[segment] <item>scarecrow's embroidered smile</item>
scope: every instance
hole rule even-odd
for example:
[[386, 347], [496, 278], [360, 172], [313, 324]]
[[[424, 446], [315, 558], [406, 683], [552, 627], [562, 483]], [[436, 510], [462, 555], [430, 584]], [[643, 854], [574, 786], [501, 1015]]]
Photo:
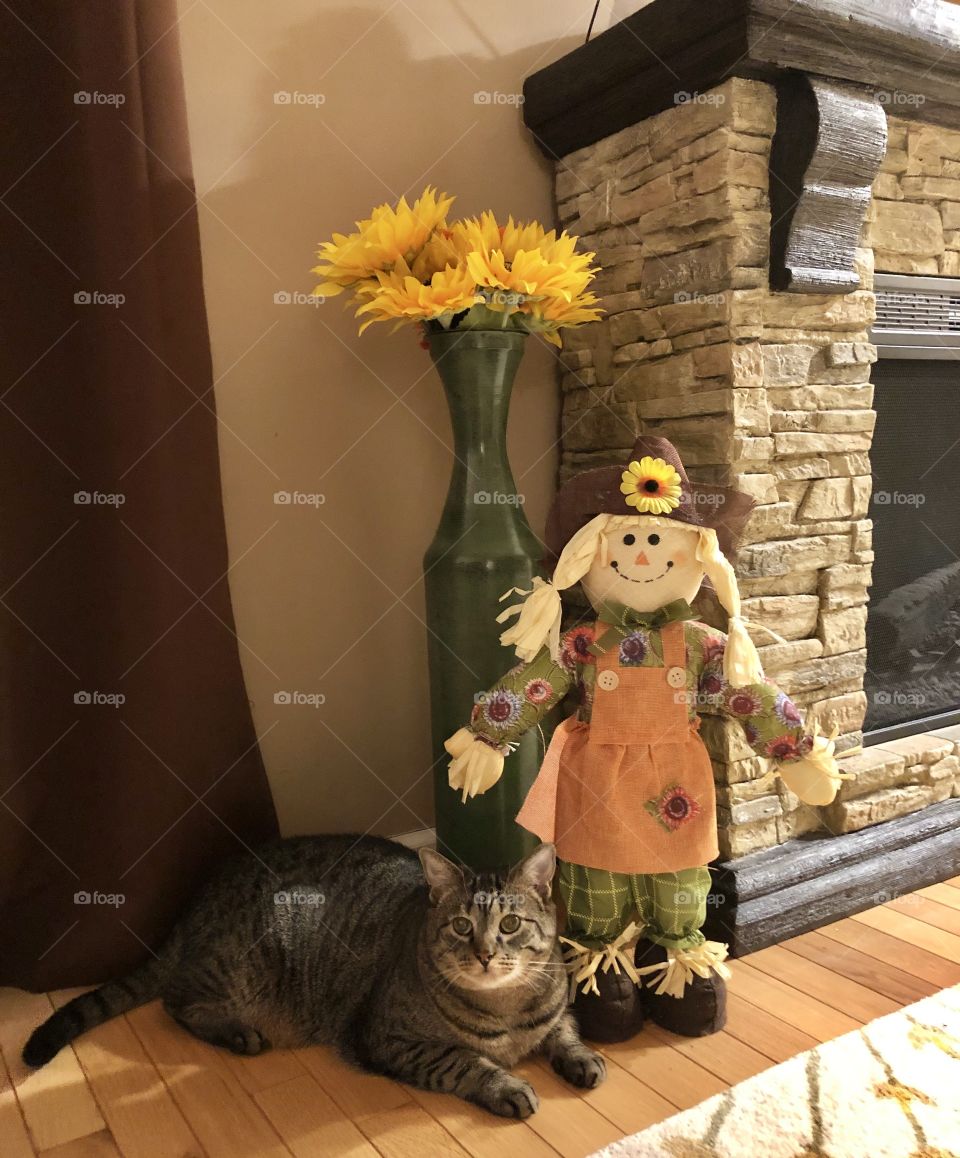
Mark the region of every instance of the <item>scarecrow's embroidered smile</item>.
[[645, 579], [632, 577], [620, 571], [617, 561], [611, 561], [611, 567], [615, 570], [619, 577], [635, 583], [650, 583], [664, 577], [674, 566], [673, 561], [668, 561], [664, 570], [658, 575]]

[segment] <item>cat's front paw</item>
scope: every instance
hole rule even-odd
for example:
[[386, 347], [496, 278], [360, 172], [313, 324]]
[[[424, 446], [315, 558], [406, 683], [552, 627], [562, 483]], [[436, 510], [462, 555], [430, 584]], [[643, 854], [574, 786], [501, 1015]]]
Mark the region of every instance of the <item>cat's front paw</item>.
[[478, 1094], [473, 1100], [496, 1115], [511, 1118], [525, 1119], [535, 1113], [539, 1107], [539, 1099], [533, 1087], [526, 1081], [505, 1073], [498, 1080]]
[[589, 1089], [598, 1086], [606, 1077], [606, 1065], [601, 1055], [583, 1046], [581, 1048], [555, 1056], [552, 1060], [553, 1069], [569, 1083], [579, 1088]]

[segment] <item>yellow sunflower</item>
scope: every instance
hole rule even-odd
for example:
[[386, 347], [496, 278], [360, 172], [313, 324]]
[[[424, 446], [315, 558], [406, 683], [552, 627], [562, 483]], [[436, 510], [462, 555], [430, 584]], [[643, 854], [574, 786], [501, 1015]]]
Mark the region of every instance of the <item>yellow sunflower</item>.
[[562, 328], [571, 327], [599, 320], [603, 311], [598, 305], [598, 299], [592, 293], [585, 293], [568, 302], [561, 298], [548, 298], [526, 301], [521, 304], [520, 311], [527, 320], [527, 328], [533, 332], [541, 332], [546, 341], [558, 347], [563, 346], [557, 330]]
[[635, 508], [639, 513], [658, 515], [667, 514], [678, 507], [681, 494], [681, 477], [673, 466], [662, 459], [645, 456], [639, 461], [630, 461], [627, 470], [622, 473], [621, 492], [626, 496], [625, 503]]
[[356, 223], [358, 232], [347, 235], [334, 233], [332, 241], [322, 243], [318, 251], [320, 262], [312, 271], [322, 279], [313, 292], [318, 295], [333, 296], [358, 283], [369, 282], [368, 289], [376, 290], [375, 278], [378, 273], [392, 270], [400, 260], [409, 265], [418, 257], [435, 231], [442, 226], [454, 199], [429, 185], [412, 206], [402, 197], [395, 207], [385, 204], [376, 207], [369, 218]]
[[375, 321], [399, 320], [422, 321], [439, 318], [468, 309], [483, 300], [467, 270], [461, 266], [449, 266], [433, 274], [426, 285], [413, 275], [405, 262], [400, 261], [393, 271], [377, 273], [379, 287], [370, 291], [365, 302], [355, 311], [358, 317], [364, 314], [372, 315], [360, 326], [360, 334]]

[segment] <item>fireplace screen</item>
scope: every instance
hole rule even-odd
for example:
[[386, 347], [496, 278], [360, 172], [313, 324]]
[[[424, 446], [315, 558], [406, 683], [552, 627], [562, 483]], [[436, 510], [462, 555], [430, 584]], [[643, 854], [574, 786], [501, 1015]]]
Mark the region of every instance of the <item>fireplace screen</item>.
[[934, 717], [956, 712], [960, 721], [960, 360], [881, 359], [874, 368], [876, 428], [872, 450], [874, 543], [873, 585], [867, 623], [866, 732], [872, 732]]

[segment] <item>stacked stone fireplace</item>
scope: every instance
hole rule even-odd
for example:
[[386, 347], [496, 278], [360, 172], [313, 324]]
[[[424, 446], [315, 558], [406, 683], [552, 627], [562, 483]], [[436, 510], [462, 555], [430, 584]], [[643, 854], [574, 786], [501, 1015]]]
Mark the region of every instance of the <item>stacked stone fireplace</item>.
[[[877, 353], [871, 341], [874, 261], [890, 272], [954, 272], [960, 255], [960, 133], [890, 119], [888, 143], [856, 262], [859, 287], [846, 294], [800, 294], [770, 290], [770, 152], [776, 126], [777, 92], [772, 84], [736, 78], [560, 159], [555, 178], [561, 226], [580, 235], [604, 269], [596, 284], [607, 314], [601, 324], [568, 333], [563, 351], [562, 474], [621, 459], [640, 431], [665, 435], [677, 444], [691, 473], [706, 481], [734, 483], [757, 500], [737, 563], [746, 616], [762, 628], [754, 633], [766, 671], [825, 729], [839, 727], [838, 751], [861, 745], [867, 701], [863, 686], [872, 549], [870, 449], [875, 420], [870, 374]], [[960, 794], [960, 728], [894, 740], [845, 759], [844, 770], [854, 775], [828, 809], [804, 807], [744, 741], [737, 726], [710, 719], [702, 728], [717, 769], [721, 854], [730, 859], [810, 833], [848, 833]], [[774, 644], [764, 625], [786, 640]]]
[[[823, 729], [839, 728], [838, 752], [861, 748], [865, 713], [866, 630], [873, 559], [871, 450], [876, 418], [873, 403], [875, 272], [960, 276], [960, 130], [897, 115], [901, 92], [882, 99], [844, 78], [833, 86], [810, 81], [815, 100], [797, 98], [796, 74], [762, 63], [752, 41], [746, 77], [715, 67], [722, 81], [695, 89], [685, 54], [674, 27], [685, 15], [656, 0], [608, 50], [589, 44], [576, 68], [560, 62], [528, 83], [526, 119], [555, 163], [557, 220], [597, 254], [604, 320], [566, 335], [562, 358], [562, 478], [590, 466], [621, 461], [639, 433], [663, 434], [675, 442], [693, 478], [737, 485], [757, 500], [735, 567], [765, 670]], [[960, 726], [924, 731], [866, 747], [842, 759], [849, 778], [832, 805], [817, 809], [802, 805], [731, 723], [705, 718], [702, 731], [715, 765], [722, 856], [732, 905], [752, 891], [762, 924], [787, 901], [773, 898], [774, 876], [802, 892], [804, 878], [862, 860], [873, 846], [904, 848], [930, 836], [948, 876], [960, 859], [955, 823], [936, 810], [960, 792]], [[853, 872], [845, 909], [828, 901], [794, 931], [876, 902], [867, 881], [894, 878], [896, 857], [882, 871]], [[631, 36], [660, 59], [660, 79], [637, 80], [630, 71]], [[794, 172], [789, 161], [798, 108], [813, 123]], [[737, 0], [750, 37], [756, 15], [780, 0]], [[943, 879], [908, 852], [910, 882]], [[611, 95], [580, 75], [607, 62]], [[820, 0], [833, 17], [864, 8], [853, 0]], [[917, 828], [886, 838], [871, 835], [898, 823]], [[741, 951], [777, 938], [766, 926]], [[890, 0], [877, 0], [881, 18], [899, 19]], [[770, 54], [798, 55], [788, 35]], [[838, 111], [848, 99], [854, 120], [844, 128]], [[839, 838], [843, 851], [812, 854]], [[845, 891], [829, 881], [823, 895]], [[573, 125], [561, 124], [567, 104]]]

